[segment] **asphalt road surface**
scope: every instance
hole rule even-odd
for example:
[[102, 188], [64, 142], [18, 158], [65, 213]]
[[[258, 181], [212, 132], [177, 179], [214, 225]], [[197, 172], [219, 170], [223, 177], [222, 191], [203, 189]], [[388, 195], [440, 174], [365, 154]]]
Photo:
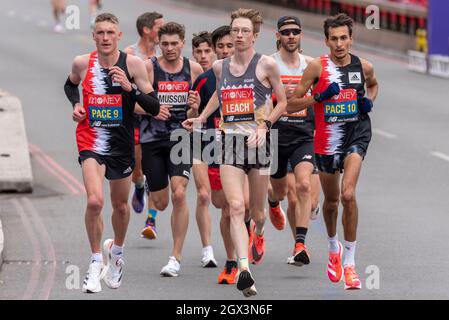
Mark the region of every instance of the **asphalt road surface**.
[[[95, 50], [88, 30], [87, 1], [72, 1], [81, 7], [81, 29], [61, 34], [52, 33], [52, 19], [49, 1], [0, 0], [0, 87], [18, 96], [22, 101], [32, 160], [35, 188], [31, 195], [0, 195], [0, 217], [3, 223], [6, 241], [5, 261], [0, 273], [0, 299], [245, 299], [235, 286], [218, 285], [216, 280], [225, 261], [225, 255], [219, 232], [219, 212], [211, 206], [213, 229], [212, 241], [220, 268], [204, 269], [200, 267], [201, 244], [194, 216], [196, 197], [194, 183], [189, 184], [188, 196], [190, 223], [183, 256], [181, 276], [177, 278], [160, 278], [160, 269], [167, 263], [172, 241], [169, 223], [170, 207], [158, 216], [158, 239], [152, 242], [139, 237], [146, 216], [132, 213], [125, 251], [125, 267], [123, 283], [119, 290], [110, 290], [104, 285], [101, 294], [85, 295], [79, 289], [88, 266], [90, 254], [84, 224], [85, 201], [75, 142], [75, 125], [71, 119], [71, 108], [62, 90], [74, 56]], [[364, 289], [356, 292], [343, 291], [343, 283], [331, 284], [326, 275], [327, 243], [323, 219], [312, 222], [307, 241], [313, 259], [309, 266], [297, 268], [284, 263], [294, 247], [290, 231], [277, 232], [267, 219], [266, 231], [267, 249], [264, 264], [252, 267], [259, 293], [256, 299], [449, 299], [447, 272], [449, 266], [447, 233], [448, 215], [449, 147], [448, 137], [449, 99], [448, 81], [408, 72], [405, 60], [355, 48], [354, 53], [372, 61], [380, 84], [380, 93], [371, 116], [374, 133], [359, 182], [357, 193], [360, 213], [356, 263]], [[118, 14], [124, 36], [120, 44], [122, 48], [136, 41], [135, 19], [142, 12], [155, 10], [164, 14], [165, 19], [182, 22], [188, 28], [184, 55], [191, 56], [190, 42], [192, 33], [229, 23], [228, 13], [208, 10], [177, 2], [149, 0], [105, 1], [105, 10]], [[266, 21], [256, 45], [259, 52], [270, 54], [274, 52], [274, 21]], [[321, 36], [305, 31], [303, 45], [304, 53], [315, 56], [328, 52]], [[105, 222], [105, 237], [111, 237], [111, 207], [108, 199], [104, 208]], [[339, 225], [340, 240], [344, 236]]]

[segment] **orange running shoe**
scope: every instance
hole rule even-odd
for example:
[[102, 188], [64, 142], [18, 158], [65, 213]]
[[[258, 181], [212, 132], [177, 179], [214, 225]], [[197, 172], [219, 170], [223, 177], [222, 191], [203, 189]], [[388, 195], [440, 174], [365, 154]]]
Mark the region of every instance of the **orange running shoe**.
[[286, 219], [285, 214], [280, 204], [280, 203], [275, 207], [271, 207], [271, 205], [269, 205], [269, 213], [270, 219], [274, 227], [278, 230], [283, 230], [285, 227], [286, 223]]
[[347, 290], [357, 290], [361, 289], [361, 282], [355, 270], [355, 267], [351, 265], [344, 267], [345, 285], [344, 289]]
[[226, 264], [224, 269], [218, 278], [218, 283], [221, 284], [235, 284], [236, 282], [236, 278], [238, 273], [237, 262], [235, 261], [226, 261]]
[[303, 243], [296, 243], [293, 255], [293, 265], [298, 266], [308, 265], [310, 262], [310, 255], [306, 247]]
[[264, 236], [263, 234], [259, 236], [255, 233], [255, 226], [254, 224], [253, 233], [253, 239], [251, 249], [251, 260], [250, 260], [252, 264], [258, 264], [262, 263], [264, 257], [265, 251], [265, 241]]
[[341, 261], [343, 253], [343, 247], [342, 245], [339, 241], [338, 244], [339, 248], [338, 252], [334, 253], [329, 253], [329, 259], [327, 267], [327, 274], [331, 282], [338, 282], [342, 280], [343, 276], [343, 270]]

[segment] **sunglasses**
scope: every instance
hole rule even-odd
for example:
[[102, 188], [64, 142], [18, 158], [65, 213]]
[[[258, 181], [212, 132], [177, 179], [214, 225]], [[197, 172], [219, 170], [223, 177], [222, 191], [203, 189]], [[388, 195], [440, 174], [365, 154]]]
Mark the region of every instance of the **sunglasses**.
[[285, 29], [278, 32], [283, 36], [289, 36], [291, 33], [296, 36], [297, 34], [298, 36], [301, 32], [301, 29]]

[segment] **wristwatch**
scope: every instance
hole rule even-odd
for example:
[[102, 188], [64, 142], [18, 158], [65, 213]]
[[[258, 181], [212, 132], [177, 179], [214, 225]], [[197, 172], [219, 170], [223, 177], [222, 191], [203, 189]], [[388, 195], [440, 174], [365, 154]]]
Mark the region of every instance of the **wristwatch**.
[[321, 102], [321, 94], [319, 93], [315, 93], [315, 96], [314, 94], [313, 99], [317, 102]]
[[267, 120], [264, 120], [264, 122], [269, 132], [271, 129], [272, 125], [271, 121]]

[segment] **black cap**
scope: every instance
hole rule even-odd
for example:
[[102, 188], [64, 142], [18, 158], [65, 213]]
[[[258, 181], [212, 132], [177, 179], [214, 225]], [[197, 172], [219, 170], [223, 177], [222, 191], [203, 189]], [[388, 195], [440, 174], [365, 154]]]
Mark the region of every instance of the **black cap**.
[[284, 16], [278, 19], [277, 26], [278, 31], [282, 26], [289, 24], [295, 24], [299, 26], [301, 29], [301, 24], [300, 19], [294, 16]]

